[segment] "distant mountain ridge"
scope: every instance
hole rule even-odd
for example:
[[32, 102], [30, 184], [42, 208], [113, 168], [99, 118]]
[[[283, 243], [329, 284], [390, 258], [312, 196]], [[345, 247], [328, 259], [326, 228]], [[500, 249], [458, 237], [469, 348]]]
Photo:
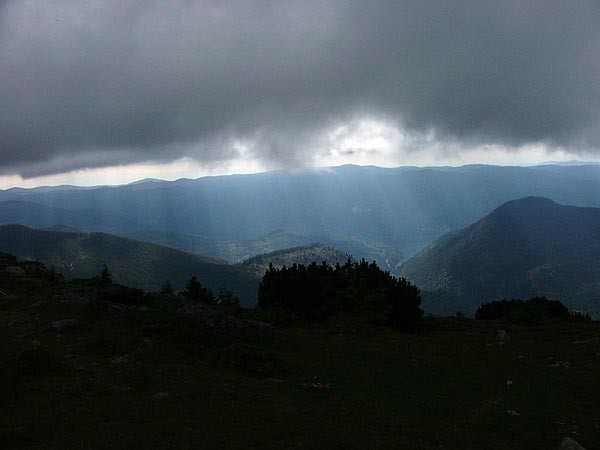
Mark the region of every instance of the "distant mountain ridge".
[[105, 213], [89, 208], [78, 210], [72, 210], [64, 208], [47, 206], [32, 202], [26, 201], [10, 201], [0, 202], [0, 225], [19, 224], [35, 228], [69, 227], [78, 229], [98, 231], [106, 231], [114, 228], [125, 227], [129, 226], [127, 219], [114, 215], [109, 212]]
[[492, 300], [542, 295], [561, 300], [571, 308], [585, 311], [596, 316], [600, 315], [600, 208], [586, 208], [560, 205], [546, 198], [529, 197], [507, 202], [482, 219], [461, 231], [447, 235], [403, 265], [400, 272], [421, 288], [430, 310], [447, 314], [459, 310], [471, 314], [481, 302]]
[[397, 271], [404, 257], [400, 250], [391, 245], [356, 237], [346, 237], [338, 235], [309, 234], [287, 230], [276, 230], [268, 234], [251, 239], [245, 239], [237, 241], [212, 241], [202, 236], [170, 232], [150, 231], [142, 231], [119, 234], [125, 237], [175, 248], [188, 252], [210, 256], [224, 260], [230, 263], [239, 263], [255, 256], [278, 251], [286, 251], [290, 248], [308, 246], [315, 243], [319, 243], [339, 250], [344, 254], [349, 254], [358, 259], [364, 258], [370, 261], [377, 260], [382, 268], [393, 272]]
[[[143, 231], [199, 236], [211, 243], [255, 240], [279, 230], [310, 236], [318, 235], [347, 241], [354, 239], [380, 243], [393, 249], [393, 255], [386, 251], [377, 259], [380, 263], [399, 254], [410, 257], [444, 234], [460, 229], [481, 218], [506, 201], [531, 195], [546, 197], [563, 204], [600, 207], [600, 165], [512, 167], [472, 165], [460, 167], [412, 167], [390, 168], [352, 166], [212, 177], [159, 182], [144, 182], [121, 186], [102, 186], [90, 188], [38, 189], [0, 191], [0, 202], [13, 201], [35, 203], [49, 212], [28, 218], [27, 226], [48, 228], [56, 224], [141, 238]], [[58, 214], [53, 218], [53, 210], [72, 211], [72, 218]], [[18, 222], [9, 219], [0, 211], [0, 223]]]

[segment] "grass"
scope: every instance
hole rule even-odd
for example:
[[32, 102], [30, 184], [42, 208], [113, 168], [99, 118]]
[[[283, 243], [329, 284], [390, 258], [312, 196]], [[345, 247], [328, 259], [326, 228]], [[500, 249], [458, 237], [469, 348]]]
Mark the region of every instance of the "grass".
[[[51, 299], [54, 287], [34, 288], [0, 279], [1, 291], [15, 293], [18, 297], [0, 302], [0, 447], [15, 449], [149, 449], [489, 449], [553, 449], [564, 436], [571, 436], [588, 449], [600, 447], [600, 346], [572, 344], [576, 341], [600, 335], [599, 324], [547, 323], [533, 327], [458, 319], [426, 319], [418, 333], [402, 334], [384, 328], [352, 326], [345, 322], [281, 329], [271, 332], [249, 332], [231, 336], [219, 334], [177, 314], [177, 301], [156, 298], [147, 308], [121, 311], [95, 304], [80, 306], [60, 304]], [[78, 321], [58, 331], [48, 326], [49, 322], [67, 318]], [[509, 339], [496, 341], [495, 329], [506, 329]]]

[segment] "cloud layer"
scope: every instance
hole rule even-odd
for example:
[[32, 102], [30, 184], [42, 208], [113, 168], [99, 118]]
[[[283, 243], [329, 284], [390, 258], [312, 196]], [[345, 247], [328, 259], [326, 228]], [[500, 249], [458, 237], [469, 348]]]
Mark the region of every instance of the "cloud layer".
[[520, 146], [535, 143], [592, 151], [600, 142], [600, 4], [596, 1], [568, 1], [506, 0], [502, 2], [401, 0], [371, 2], [338, 0], [314, 2], [279, 1], [141, 0], [49, 0], [45, 1], [9, 0], [0, 3], [0, 173], [32, 176], [83, 168], [149, 161], [164, 162], [187, 156], [208, 164], [234, 159], [242, 154], [277, 165], [299, 165], [313, 160], [334, 130], [365, 119], [391, 123], [410, 136], [435, 136], [438, 141], [469, 146], [490, 145]]

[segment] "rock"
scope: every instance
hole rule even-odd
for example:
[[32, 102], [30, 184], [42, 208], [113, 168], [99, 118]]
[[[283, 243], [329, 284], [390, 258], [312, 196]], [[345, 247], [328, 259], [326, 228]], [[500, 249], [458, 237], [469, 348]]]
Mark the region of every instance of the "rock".
[[19, 267], [23, 269], [28, 275], [39, 275], [46, 272], [46, 268], [44, 264], [38, 261], [24, 261], [20, 263]]
[[512, 380], [507, 380], [506, 383], [507, 386], [510, 386], [514, 384]]
[[17, 299], [17, 296], [13, 294], [9, 294], [3, 291], [0, 291], [0, 300], [4, 300], [9, 301]]
[[63, 303], [73, 304], [78, 305], [87, 305], [90, 301], [89, 299], [72, 292], [65, 290], [53, 296], [53, 300]]
[[127, 354], [122, 354], [124, 355], [119, 355], [112, 358], [110, 360], [112, 363], [117, 364], [125, 363], [129, 362], [129, 355]]
[[495, 339], [498, 341], [503, 341], [507, 339], [509, 337], [507, 332], [506, 331], [506, 330], [501, 329], [497, 329], [495, 333]]
[[129, 386], [125, 385], [121, 385], [113, 387], [112, 392], [116, 394], [125, 394], [129, 393], [133, 391], [133, 388]]
[[9, 266], [5, 268], [5, 271], [11, 276], [15, 278], [23, 278], [27, 275], [26, 274], [25, 270], [20, 267], [16, 266]]
[[9, 266], [15, 266], [19, 263], [17, 259], [14, 255], [0, 252], [0, 268], [5, 268]]
[[51, 329], [61, 332], [64, 328], [77, 324], [79, 322], [75, 319], [60, 319], [62, 320], [51, 321], [49, 325]]
[[238, 318], [214, 309], [200, 303], [188, 302], [178, 310], [180, 312], [204, 323], [214, 329], [225, 331], [238, 331], [246, 329], [268, 330], [272, 330], [276, 327], [267, 323], [257, 321], [243, 320]]
[[571, 367], [570, 363], [567, 361], [557, 361], [553, 363], [548, 365], [547, 367], [552, 368], [562, 368], [567, 369]]
[[561, 442], [557, 448], [559, 450], [585, 450], [585, 448], [581, 446], [578, 442], [573, 439], [569, 437], [565, 437]]
[[146, 337], [144, 337], [141, 341], [136, 350], [138, 352], [146, 350], [152, 348], [156, 345], [156, 340]]
[[574, 341], [573, 344], [578, 345], [588, 345], [586, 344], [595, 345], [600, 345], [600, 337], [593, 337], [595, 338], [585, 339], [587, 340]]

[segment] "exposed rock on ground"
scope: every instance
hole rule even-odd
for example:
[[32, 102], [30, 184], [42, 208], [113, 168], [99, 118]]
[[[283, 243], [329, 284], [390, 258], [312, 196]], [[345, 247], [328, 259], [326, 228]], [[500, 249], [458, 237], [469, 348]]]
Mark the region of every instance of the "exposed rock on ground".
[[62, 331], [64, 328], [72, 326], [78, 323], [79, 322], [75, 319], [71, 319], [67, 318], [69, 319], [64, 319], [53, 321], [49, 324], [50, 328], [56, 331]]
[[583, 447], [577, 442], [573, 439], [569, 437], [565, 437], [561, 442], [558, 447], [557, 449], [560, 450], [585, 450], [585, 448]]
[[89, 299], [71, 291], [67, 290], [64, 290], [59, 293], [53, 296], [53, 300], [63, 303], [79, 305], [84, 305], [89, 303], [90, 301]]
[[204, 323], [214, 329], [225, 331], [238, 331], [246, 329], [267, 330], [271, 330], [275, 328], [268, 323], [249, 320], [244, 320], [211, 308], [205, 305], [198, 303], [194, 303], [188, 302], [178, 310], [184, 314]]
[[589, 344], [600, 345], [600, 337], [596, 337], [588, 339], [579, 341], [575, 341], [572, 343], [576, 345]]

